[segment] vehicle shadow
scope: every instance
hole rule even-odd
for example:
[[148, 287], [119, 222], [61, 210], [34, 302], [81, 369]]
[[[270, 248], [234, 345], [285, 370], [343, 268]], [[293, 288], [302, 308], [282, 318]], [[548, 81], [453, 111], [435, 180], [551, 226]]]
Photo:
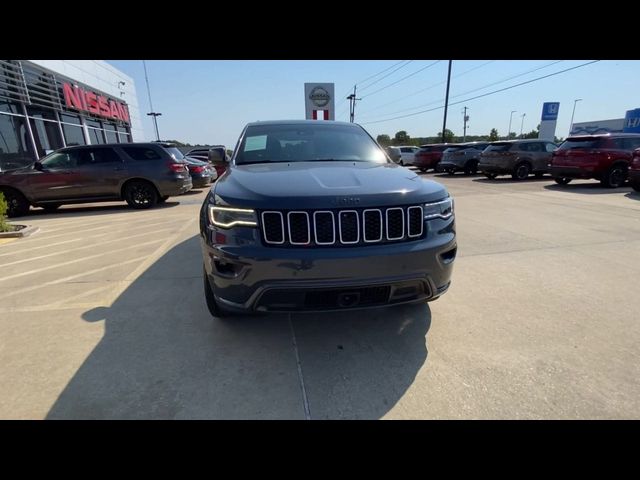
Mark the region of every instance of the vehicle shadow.
[[456, 172], [455, 174], [451, 175], [446, 173], [438, 172], [434, 172], [434, 178], [449, 178], [453, 179], [458, 178], [465, 178], [478, 177], [483, 175], [479, 173], [472, 174], [468, 174], [463, 172]]
[[[134, 212], [139, 212], [142, 210], [137, 210], [129, 207], [126, 203], [117, 203], [93, 204], [89, 206], [80, 204], [64, 205], [54, 212], [48, 212], [41, 208], [31, 207], [28, 214], [20, 217], [12, 217], [17, 219], [42, 218], [52, 219], [59, 218], [64, 218], [107, 215], [115, 213]], [[165, 202], [154, 206], [152, 210], [159, 209], [168, 209], [176, 206], [181, 203], [177, 200], [174, 201], [168, 200]]]
[[489, 179], [484, 177], [473, 179], [474, 182], [484, 183], [497, 185], [502, 184], [532, 183], [553, 181], [553, 178], [550, 176], [543, 176], [539, 178], [531, 176], [526, 179], [522, 180], [515, 180], [509, 176], [500, 177], [500, 176], [493, 179]]
[[104, 322], [104, 336], [75, 373], [48, 413], [47, 419], [305, 419], [305, 409], [297, 360], [301, 362], [300, 367], [313, 418], [381, 418], [402, 397], [427, 359], [426, 335], [430, 325], [430, 310], [426, 304], [324, 315], [274, 315], [246, 316], [223, 320], [212, 318], [205, 307], [201, 273], [202, 259], [198, 236], [194, 236], [172, 248], [126, 288], [110, 306], [91, 309], [82, 314], [87, 322]]
[[640, 201], [640, 192], [638, 192], [631, 190], [633, 191], [631, 191], [625, 195], [625, 196], [634, 200]]
[[605, 188], [598, 181], [591, 183], [584, 183], [561, 185], [555, 184], [547, 185], [543, 188], [553, 191], [558, 191], [582, 194], [591, 195], [598, 195], [617, 194], [631, 192], [631, 187], [626, 184], [622, 187], [618, 188]]

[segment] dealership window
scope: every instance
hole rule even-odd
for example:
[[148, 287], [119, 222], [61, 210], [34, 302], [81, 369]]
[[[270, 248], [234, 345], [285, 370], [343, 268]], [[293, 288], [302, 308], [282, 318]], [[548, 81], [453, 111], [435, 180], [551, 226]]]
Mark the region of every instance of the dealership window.
[[20, 114], [21, 116], [22, 111], [19, 104], [13, 103], [8, 100], [0, 99], [0, 113]]
[[56, 122], [39, 120], [39, 119], [30, 118], [30, 121], [34, 139], [36, 146], [38, 159], [53, 151], [63, 147], [62, 139], [58, 123]]
[[82, 145], [86, 145], [87, 143], [84, 137], [83, 129], [81, 126], [71, 125], [63, 123], [62, 126], [63, 131], [65, 140], [67, 146]]
[[23, 167], [32, 163], [34, 159], [31, 142], [29, 136], [26, 125], [25, 118], [19, 116], [0, 114], [0, 171]]
[[131, 136], [127, 128], [123, 126], [118, 126], [117, 129], [120, 143], [131, 143]]
[[107, 143], [118, 143], [118, 140], [116, 131], [116, 127], [114, 124], [103, 122], [103, 124], [107, 141]]
[[61, 112], [60, 117], [61, 121], [65, 123], [68, 123], [77, 125], [81, 125], [81, 121], [79, 115], [63, 114]]
[[90, 143], [93, 144], [104, 144], [106, 143], [103, 130], [91, 128], [88, 128]]

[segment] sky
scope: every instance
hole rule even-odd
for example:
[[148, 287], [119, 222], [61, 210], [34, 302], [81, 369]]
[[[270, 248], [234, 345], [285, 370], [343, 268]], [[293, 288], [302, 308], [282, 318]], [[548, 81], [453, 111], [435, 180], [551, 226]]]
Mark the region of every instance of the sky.
[[[233, 149], [243, 127], [254, 120], [304, 119], [304, 82], [335, 83], [336, 120], [348, 121], [349, 103], [345, 97], [357, 86], [356, 120], [375, 138], [379, 134], [393, 135], [403, 129], [412, 137], [434, 136], [442, 130], [444, 108], [393, 120], [388, 119], [444, 106], [448, 61], [428, 60], [326, 60], [272, 61], [148, 60], [146, 64], [154, 110], [163, 114], [157, 119], [161, 139], [196, 144], [223, 144]], [[575, 104], [575, 123], [624, 117], [626, 110], [640, 108], [640, 60], [605, 60], [477, 99], [473, 97], [584, 64], [590, 60], [453, 60], [447, 126], [456, 136], [463, 133], [463, 107], [468, 106], [467, 135], [487, 135], [495, 127], [501, 136], [506, 134], [513, 109], [511, 132], [531, 132], [540, 122], [543, 102], [561, 102], [555, 136], [566, 137], [570, 128], [572, 112]], [[146, 138], [138, 141], [155, 139], [151, 118], [145, 114], [150, 111], [142, 60], [106, 60], [134, 79]]]

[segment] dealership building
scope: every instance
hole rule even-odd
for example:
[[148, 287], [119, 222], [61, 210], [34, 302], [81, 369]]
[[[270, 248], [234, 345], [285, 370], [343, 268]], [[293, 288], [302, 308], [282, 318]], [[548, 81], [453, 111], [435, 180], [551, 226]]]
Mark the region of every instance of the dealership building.
[[131, 78], [104, 61], [88, 60], [0, 60], [0, 171], [29, 164], [56, 149], [73, 145], [89, 145], [109, 143], [125, 143], [145, 140], [134, 82]]

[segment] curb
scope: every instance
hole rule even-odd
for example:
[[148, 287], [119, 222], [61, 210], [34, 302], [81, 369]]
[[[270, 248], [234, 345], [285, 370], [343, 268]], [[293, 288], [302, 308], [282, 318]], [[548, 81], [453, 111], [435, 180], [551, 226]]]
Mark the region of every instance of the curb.
[[[0, 239], [5, 238], [26, 237], [38, 231], [39, 231], [39, 227], [35, 226], [21, 226], [25, 228], [23, 228], [17, 231], [9, 232], [0, 232]], [[22, 225], [15, 225], [20, 226]]]

